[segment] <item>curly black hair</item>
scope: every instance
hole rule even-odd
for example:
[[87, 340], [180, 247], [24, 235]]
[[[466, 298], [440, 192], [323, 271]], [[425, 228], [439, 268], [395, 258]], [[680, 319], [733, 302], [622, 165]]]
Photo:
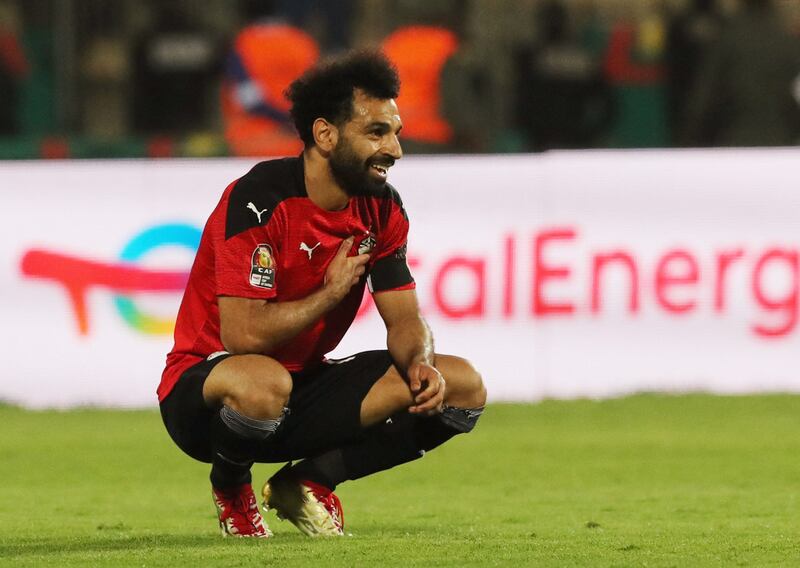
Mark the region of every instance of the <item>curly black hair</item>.
[[377, 50], [359, 50], [339, 58], [331, 59], [309, 69], [289, 86], [284, 95], [293, 103], [290, 112], [296, 128], [306, 147], [311, 147], [314, 143], [312, 128], [314, 121], [318, 118], [323, 118], [335, 125], [341, 125], [352, 117], [354, 88], [362, 89], [369, 96], [380, 99], [389, 99], [398, 97], [400, 86], [400, 80], [396, 68], [382, 52]]

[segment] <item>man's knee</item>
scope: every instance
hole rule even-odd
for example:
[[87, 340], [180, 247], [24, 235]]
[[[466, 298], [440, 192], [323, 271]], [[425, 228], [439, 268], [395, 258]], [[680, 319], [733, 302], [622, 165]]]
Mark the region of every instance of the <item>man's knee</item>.
[[208, 404], [226, 406], [250, 418], [261, 419], [276, 418], [282, 414], [291, 393], [292, 383], [291, 375], [280, 363], [268, 357], [259, 355], [235, 355], [228, 358], [217, 365], [207, 378], [203, 393]]
[[480, 374], [470, 362], [460, 357], [450, 356], [439, 356], [437, 360], [437, 367], [444, 376], [446, 384], [445, 402], [446, 406], [464, 409], [476, 409], [481, 408], [486, 404], [487, 392]]

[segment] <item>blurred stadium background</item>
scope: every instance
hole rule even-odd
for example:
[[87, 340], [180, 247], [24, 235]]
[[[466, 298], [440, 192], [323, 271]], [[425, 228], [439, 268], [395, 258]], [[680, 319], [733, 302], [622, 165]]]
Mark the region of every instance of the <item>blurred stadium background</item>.
[[[459, 485], [449, 490], [482, 501], [486, 546], [514, 533], [508, 548], [488, 548], [482, 562], [524, 562], [530, 553], [545, 563], [591, 565], [598, 545], [609, 554], [600, 564], [693, 565], [711, 563], [732, 546], [722, 564], [797, 563], [797, 463], [785, 458], [797, 450], [800, 313], [800, 2], [745, 0], [296, 0], [0, 0], [0, 314], [0, 341], [6, 347], [0, 401], [30, 409], [72, 409], [85, 406], [146, 408], [145, 412], [33, 412], [0, 406], [12, 434], [1, 447], [0, 524], [18, 527], [18, 504], [32, 479], [38, 492], [63, 475], [70, 487], [55, 498], [60, 520], [31, 520], [20, 533], [46, 531], [52, 540], [14, 539], [0, 553], [36, 566], [69, 541], [74, 565], [141, 564], [137, 553], [158, 530], [181, 537], [161, 544], [175, 555], [206, 553], [182, 523], [208, 503], [180, 505], [205, 487], [205, 470], [179, 456], [157, 423], [155, 389], [170, 341], [174, 316], [203, 223], [226, 185], [264, 157], [299, 153], [280, 92], [304, 67], [327, 55], [362, 46], [382, 46], [398, 65], [404, 85], [400, 98], [405, 157], [391, 172], [411, 217], [410, 263], [440, 350], [467, 355], [484, 372], [492, 403], [704, 392], [714, 396], [567, 402], [496, 408], [499, 421], [463, 444], [494, 465], [479, 494]], [[474, 514], [465, 498], [445, 509], [448, 529], [401, 503], [396, 527], [361, 526], [379, 563], [384, 543], [403, 549], [406, 528], [420, 522], [442, 532], [452, 562], [461, 560], [462, 519]], [[137, 456], [152, 445], [171, 478], [153, 470], [132, 481], [133, 464], [83, 475], [70, 446], [92, 463], [115, 450], [117, 437]], [[381, 321], [366, 298], [358, 320], [335, 355], [382, 346]], [[437, 501], [442, 496], [416, 465], [384, 479], [420, 488]], [[352, 495], [357, 520], [384, 491], [383, 481], [366, 480]], [[128, 488], [123, 507], [84, 505], [98, 488], [112, 495], [119, 483]], [[445, 450], [428, 467], [459, 473], [459, 449]], [[140, 500], [149, 478], [160, 476], [167, 501]], [[511, 497], [524, 500], [526, 513], [510, 521]], [[144, 506], [167, 509], [155, 529]], [[524, 458], [543, 451], [547, 459], [528, 469]], [[211, 516], [190, 526], [195, 533], [214, 526]], [[94, 423], [115, 424], [99, 439]], [[419, 566], [438, 559], [432, 544]], [[227, 559], [231, 549], [217, 547], [214, 558]], [[328, 548], [303, 551], [326, 559]], [[535, 489], [548, 487], [549, 502]]]
[[[407, 127], [406, 151], [430, 153], [521, 152], [559, 147], [628, 148], [709, 145], [776, 145], [765, 135], [729, 142], [717, 133], [687, 127], [687, 112], [694, 118], [710, 110], [686, 104], [704, 88], [723, 88], [699, 68], [721, 33], [738, 33], [727, 25], [743, 10], [739, 0], [498, 0], [432, 0], [247, 1], [3, 0], [0, 4], [0, 158], [200, 157], [247, 153], [235, 144], [234, 109], [225, 109], [226, 85], [232, 82], [231, 50], [237, 48], [250, 58], [253, 42], [245, 46], [240, 31], [258, 19], [289, 25], [296, 32], [271, 39], [290, 47], [261, 58], [272, 70], [258, 70], [258, 78], [273, 87], [283, 84], [302, 58], [328, 54], [350, 47], [383, 45], [406, 71], [406, 104], [437, 124]], [[780, 50], [779, 42], [764, 42], [771, 28], [753, 22], [741, 51]], [[800, 27], [800, 2], [777, 0], [773, 3], [784, 27], [796, 36]], [[765, 99], [777, 80], [760, 86]], [[759, 78], [758, 69], [744, 69], [748, 77]], [[282, 107], [276, 90], [270, 103]]]

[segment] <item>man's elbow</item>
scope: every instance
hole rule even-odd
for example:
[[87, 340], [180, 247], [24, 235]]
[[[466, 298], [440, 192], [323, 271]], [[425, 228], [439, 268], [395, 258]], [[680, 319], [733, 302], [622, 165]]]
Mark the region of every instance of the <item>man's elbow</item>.
[[232, 354], [262, 354], [268, 351], [269, 347], [265, 343], [262, 338], [242, 330], [227, 331], [221, 329], [220, 339], [226, 351]]

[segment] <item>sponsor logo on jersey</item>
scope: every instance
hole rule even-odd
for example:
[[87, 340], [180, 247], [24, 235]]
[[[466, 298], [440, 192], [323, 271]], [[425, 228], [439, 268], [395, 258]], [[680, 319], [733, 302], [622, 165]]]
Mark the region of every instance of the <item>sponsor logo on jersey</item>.
[[275, 268], [275, 262], [272, 253], [272, 248], [267, 244], [259, 244], [254, 251], [251, 258], [251, 267], [249, 280], [251, 285], [258, 288], [271, 289], [274, 287]]
[[368, 233], [366, 237], [360, 242], [358, 249], [358, 254], [362, 254], [369, 253], [375, 248], [376, 242], [376, 236], [372, 233]]

